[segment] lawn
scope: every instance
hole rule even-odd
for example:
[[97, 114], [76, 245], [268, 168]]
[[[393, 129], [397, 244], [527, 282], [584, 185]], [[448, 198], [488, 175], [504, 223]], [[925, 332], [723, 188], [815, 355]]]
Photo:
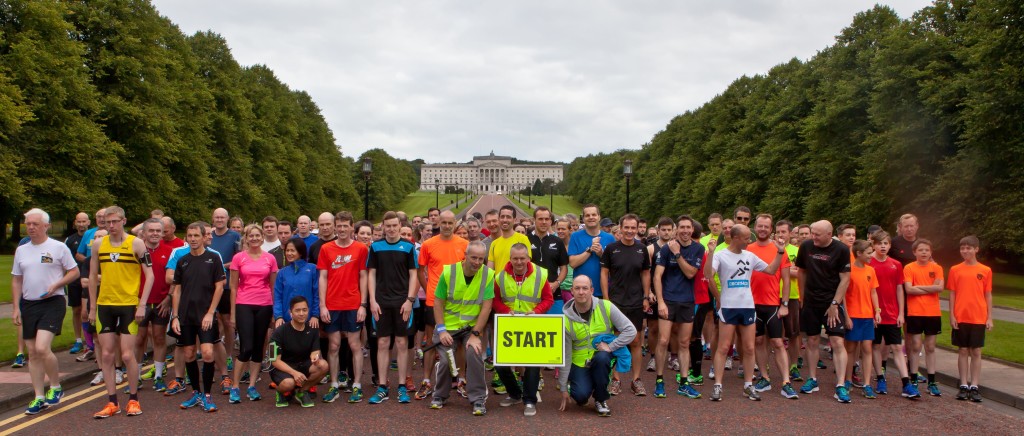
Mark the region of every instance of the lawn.
[[[1020, 275], [1000, 273], [995, 273], [993, 287], [993, 306], [1000, 306], [1015, 309], [1024, 310], [1024, 276]], [[943, 291], [941, 298], [948, 299], [948, 291]]]
[[[0, 320], [0, 362], [8, 362], [13, 360], [17, 353], [16, 328], [10, 318], [4, 318]], [[72, 325], [72, 315], [69, 310], [64, 319], [62, 334], [54, 338], [53, 347], [54, 350], [63, 350], [69, 348], [75, 340], [75, 337]]]
[[[1019, 339], [1024, 336], [1024, 324], [995, 320], [993, 330], [986, 332], [985, 345], [982, 351], [983, 355], [1021, 364], [1024, 364], [1024, 343]], [[938, 345], [953, 349], [951, 342], [948, 312], [943, 311], [942, 332], [937, 338]]]
[[[555, 195], [553, 199], [553, 211], [556, 215], [563, 215], [566, 213], [575, 213], [578, 217], [581, 213], [582, 205], [568, 196], [560, 195]], [[523, 202], [518, 201], [518, 196], [514, 195], [506, 195], [511, 201], [528, 213], [532, 214], [533, 208], [527, 206], [528, 196], [522, 196]], [[534, 206], [543, 206], [551, 208], [552, 204], [552, 198], [549, 196], [533, 196]]]
[[[410, 218], [416, 215], [425, 216], [429, 208], [435, 207], [435, 192], [431, 191], [418, 191], [407, 195], [403, 201], [394, 209], [404, 211]], [[454, 204], [457, 196], [459, 199], [459, 205], [461, 209], [466, 198], [466, 194], [438, 194], [437, 204], [442, 208], [450, 204]]]
[[12, 301], [11, 286], [11, 277], [10, 273], [12, 268], [13, 259], [13, 255], [0, 255], [0, 303], [9, 303]]

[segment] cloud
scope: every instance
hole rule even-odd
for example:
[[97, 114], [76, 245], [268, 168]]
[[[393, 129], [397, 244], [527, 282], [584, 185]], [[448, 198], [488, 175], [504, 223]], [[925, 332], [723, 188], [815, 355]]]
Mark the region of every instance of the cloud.
[[[189, 34], [208, 29], [225, 36], [240, 64], [267, 64], [290, 88], [306, 90], [318, 104], [344, 153], [353, 157], [370, 148], [382, 147], [396, 157], [434, 162], [465, 161], [490, 151], [524, 159], [570, 161], [576, 156], [636, 147], [645, 143], [673, 117], [707, 102], [739, 76], [763, 73], [793, 57], [807, 59], [830, 44], [857, 12], [871, 8], [875, 1], [639, 1], [481, 2], [457, 1], [396, 1], [390, 2], [322, 1], [156, 0], [155, 7]], [[900, 0], [889, 4], [904, 18], [930, 3], [925, 1]]]

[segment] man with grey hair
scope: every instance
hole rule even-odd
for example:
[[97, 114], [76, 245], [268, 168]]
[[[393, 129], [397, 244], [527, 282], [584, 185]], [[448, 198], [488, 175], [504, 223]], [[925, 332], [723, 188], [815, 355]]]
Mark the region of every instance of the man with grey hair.
[[[12, 271], [13, 323], [22, 327], [21, 336], [25, 341], [30, 357], [28, 362], [31, 381], [35, 396], [25, 413], [33, 416], [49, 406], [58, 404], [64, 393], [59, 383], [58, 361], [51, 349], [53, 338], [61, 332], [66, 309], [64, 287], [79, 277], [79, 269], [70, 249], [62, 243], [48, 237], [47, 232], [50, 227], [49, 215], [41, 209], [32, 209], [25, 214], [25, 224], [30, 242], [17, 248], [14, 258]], [[44, 395], [43, 384], [46, 377], [50, 379], [50, 388]]]
[[481, 233], [482, 224], [481, 224], [480, 220], [473, 216], [467, 216], [463, 221], [467, 231], [467, 241], [478, 241], [483, 239], [483, 235]]

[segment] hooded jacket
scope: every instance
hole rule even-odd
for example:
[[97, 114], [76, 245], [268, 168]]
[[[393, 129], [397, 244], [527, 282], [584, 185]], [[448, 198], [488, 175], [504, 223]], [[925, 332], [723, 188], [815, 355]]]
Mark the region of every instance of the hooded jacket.
[[[628, 318], [614, 305], [610, 305], [609, 319], [614, 329], [620, 332], [613, 342], [608, 344], [612, 353], [629, 345], [637, 335], [636, 329]], [[568, 392], [567, 387], [569, 373], [572, 367], [572, 339], [569, 330], [571, 325], [566, 321], [563, 334], [564, 350], [564, 364], [559, 373], [559, 383], [563, 392]], [[590, 320], [583, 320], [574, 308], [574, 299], [564, 302], [563, 309], [564, 316], [573, 322], [589, 324]], [[596, 307], [600, 299], [592, 296], [592, 304], [591, 319], [596, 313]]]

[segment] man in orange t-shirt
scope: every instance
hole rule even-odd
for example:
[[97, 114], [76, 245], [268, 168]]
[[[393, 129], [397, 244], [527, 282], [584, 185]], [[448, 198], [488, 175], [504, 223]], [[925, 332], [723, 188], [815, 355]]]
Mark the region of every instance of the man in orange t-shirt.
[[[420, 283], [425, 283], [426, 297], [422, 319], [424, 320], [423, 339], [432, 338], [435, 323], [433, 310], [435, 289], [444, 266], [454, 264], [464, 260], [469, 241], [454, 235], [455, 223], [455, 215], [450, 211], [443, 211], [438, 218], [440, 233], [423, 242], [420, 249], [418, 274]], [[433, 364], [423, 364], [424, 375], [423, 379], [415, 394], [416, 399], [425, 399], [433, 392], [430, 380]], [[434, 362], [434, 351], [430, 350], [424, 354], [424, 362]]]
[[[875, 325], [881, 320], [877, 294], [879, 284], [876, 271], [868, 264], [874, 251], [870, 243], [864, 240], [855, 240], [852, 246], [855, 262], [851, 265], [850, 282], [846, 296], [848, 323], [850, 327], [845, 334], [845, 349], [852, 360], [858, 357], [858, 348], [864, 380], [863, 393], [865, 398], [872, 399], [877, 398], [870, 383], [873, 366], [873, 343], [875, 336]], [[848, 365], [846, 369], [847, 375], [847, 383], [851, 383], [853, 375], [853, 365]]]
[[985, 331], [992, 329], [992, 269], [976, 261], [981, 242], [974, 236], [967, 236], [960, 240], [960, 254], [965, 261], [951, 268], [947, 287], [950, 291], [950, 319], [952, 330], [952, 345], [959, 347], [958, 365], [960, 381], [960, 389], [956, 399], [961, 400], [969, 399], [975, 402], [981, 402], [982, 398], [978, 390], [981, 367], [981, 349], [984, 345]]
[[[782, 318], [789, 316], [789, 291], [780, 300], [780, 279], [783, 287], [788, 290], [790, 286], [790, 262], [788, 256], [782, 256], [780, 266], [773, 275], [757, 271], [752, 272], [751, 285], [755, 306], [755, 356], [759, 368], [768, 368], [769, 349], [765, 339], [766, 335], [774, 354], [776, 363], [782, 377], [782, 395], [787, 398], [796, 399], [797, 395], [791, 384], [789, 372], [789, 358], [783, 339], [784, 328]], [[777, 255], [778, 248], [770, 240], [774, 220], [770, 214], [759, 214], [755, 220], [754, 229], [757, 239], [755, 243], [748, 245], [746, 249], [767, 263], [771, 263]], [[754, 388], [760, 393], [771, 389], [771, 384], [767, 376], [769, 371], [763, 371]]]
[[[904, 279], [907, 298], [906, 336], [909, 347], [908, 353], [910, 364], [908, 368], [915, 383], [920, 382], [919, 365], [919, 354], [924, 347], [929, 395], [942, 396], [935, 380], [935, 354], [936, 338], [941, 332], [941, 315], [939, 295], [943, 288], [944, 280], [942, 267], [931, 260], [932, 252], [931, 242], [920, 237], [913, 245], [913, 251], [917, 260], [904, 267]], [[922, 333], [924, 337], [923, 345], [921, 337]]]

